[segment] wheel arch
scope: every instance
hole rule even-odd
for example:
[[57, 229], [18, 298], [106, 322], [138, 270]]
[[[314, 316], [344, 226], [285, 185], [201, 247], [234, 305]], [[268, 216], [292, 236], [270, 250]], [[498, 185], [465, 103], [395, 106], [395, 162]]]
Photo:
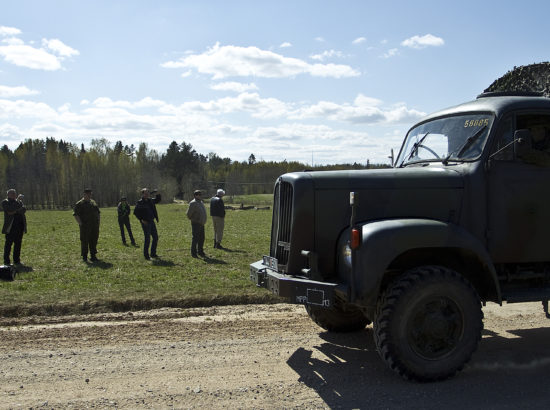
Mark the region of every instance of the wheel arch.
[[362, 227], [362, 240], [360, 248], [356, 252], [356, 261], [353, 275], [356, 289], [355, 302], [374, 310], [378, 296], [393, 279], [404, 271], [413, 267], [423, 265], [440, 265], [455, 270], [469, 280], [476, 289], [483, 300], [491, 300], [501, 304], [502, 299], [501, 292], [494, 265], [483, 244], [466, 230], [459, 226], [439, 221], [426, 219], [395, 219], [365, 223]]

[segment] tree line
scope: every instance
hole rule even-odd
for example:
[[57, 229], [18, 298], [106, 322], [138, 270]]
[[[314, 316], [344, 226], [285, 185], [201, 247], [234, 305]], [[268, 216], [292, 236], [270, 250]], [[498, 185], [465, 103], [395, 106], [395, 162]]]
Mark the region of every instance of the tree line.
[[272, 193], [275, 179], [284, 173], [308, 169], [317, 170], [378, 168], [386, 165], [374, 165], [346, 164], [311, 167], [299, 162], [277, 162], [257, 161], [253, 153], [246, 162], [233, 161], [229, 158], [222, 158], [212, 152], [206, 156], [197, 152], [191, 144], [172, 142], [163, 155], [148, 147], [146, 143], [141, 143], [138, 147], [125, 145], [119, 140], [113, 146], [105, 139], [93, 139], [89, 147], [51, 138], [43, 139], [27, 139], [12, 151], [6, 144], [0, 148], [0, 187], [17, 189], [18, 193], [25, 194], [25, 206], [36, 209], [43, 208], [47, 209], [71, 207], [80, 197], [85, 187], [94, 190], [93, 197], [102, 206], [115, 206], [123, 195], [132, 203], [138, 200], [140, 188], [158, 189], [166, 199], [191, 199], [193, 190], [198, 189], [206, 190], [210, 195], [219, 187], [234, 195]]

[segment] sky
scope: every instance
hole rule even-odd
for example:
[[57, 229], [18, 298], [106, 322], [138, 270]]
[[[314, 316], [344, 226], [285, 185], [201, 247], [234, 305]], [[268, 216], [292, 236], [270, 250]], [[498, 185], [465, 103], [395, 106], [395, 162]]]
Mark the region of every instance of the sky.
[[298, 161], [311, 165], [347, 163], [388, 163], [392, 148], [396, 156], [407, 130], [428, 113], [474, 99], [495, 80], [517, 66], [550, 61], [547, 27], [550, 1], [411, 1], [205, 0], [117, 0], [0, 0], [0, 144], [15, 149], [23, 140], [53, 138], [88, 147], [95, 138], [137, 146], [144, 142], [162, 155], [172, 141], [191, 144], [198, 153], [245, 161], [253, 154], [257, 161]]

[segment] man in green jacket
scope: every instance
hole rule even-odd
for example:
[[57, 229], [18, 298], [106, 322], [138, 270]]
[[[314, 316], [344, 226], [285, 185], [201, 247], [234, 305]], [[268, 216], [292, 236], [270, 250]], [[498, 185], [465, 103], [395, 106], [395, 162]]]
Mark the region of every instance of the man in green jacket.
[[118, 221], [120, 229], [122, 241], [125, 246], [126, 244], [125, 232], [124, 227], [128, 230], [128, 234], [132, 245], [136, 247], [136, 243], [134, 239], [129, 218], [130, 212], [131, 212], [131, 208], [127, 201], [127, 197], [122, 197], [118, 205], [117, 204]]

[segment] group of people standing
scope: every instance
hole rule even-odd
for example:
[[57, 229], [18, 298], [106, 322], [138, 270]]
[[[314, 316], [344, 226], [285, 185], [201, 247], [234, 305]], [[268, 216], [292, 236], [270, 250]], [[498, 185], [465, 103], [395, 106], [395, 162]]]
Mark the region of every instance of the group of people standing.
[[[16, 189], [9, 189], [7, 193], [7, 198], [1, 202], [4, 213], [4, 223], [1, 231], [5, 235], [4, 258], [4, 265], [11, 265], [10, 256], [13, 245], [13, 262], [17, 265], [21, 263], [20, 257], [23, 235], [27, 231], [26, 216], [26, 208], [23, 203], [23, 195], [17, 195]], [[88, 255], [91, 262], [97, 262], [97, 244], [99, 236], [100, 216], [100, 210], [98, 205], [92, 198], [92, 189], [85, 189], [82, 197], [74, 206], [73, 215], [79, 227], [81, 247], [81, 256], [83, 261], [88, 262]], [[142, 188], [141, 193], [141, 199], [137, 201], [133, 213], [140, 222], [144, 235], [143, 255], [145, 259], [158, 258], [157, 252], [158, 234], [155, 222], [160, 222], [156, 206], [161, 200], [161, 195], [156, 191], [149, 192], [148, 188]], [[191, 254], [194, 258], [205, 257], [204, 248], [205, 234], [204, 229], [207, 219], [206, 208], [202, 199], [202, 191], [196, 189], [187, 211], [187, 216], [191, 222], [192, 231]], [[210, 199], [210, 214], [212, 218], [214, 227], [214, 248], [223, 249], [221, 244], [224, 229], [225, 207], [223, 200], [224, 190], [218, 189], [216, 195]], [[133, 235], [130, 222], [131, 209], [126, 197], [122, 197], [117, 207], [118, 220], [123, 244], [127, 245], [125, 231], [126, 229], [132, 246], [138, 246]]]
[[[192, 232], [191, 254], [195, 259], [199, 256], [205, 257], [204, 249], [205, 235], [204, 228], [207, 218], [207, 212], [202, 197], [202, 191], [196, 190], [192, 201], [190, 201], [187, 212], [187, 216], [191, 222]], [[210, 214], [213, 220], [214, 232], [214, 248], [223, 249], [221, 242], [223, 238], [225, 211], [225, 206], [223, 200], [225, 193], [224, 189], [218, 189], [216, 195], [210, 199]]]
[[[156, 206], [161, 200], [161, 195], [156, 191], [149, 192], [148, 188], [142, 188], [141, 193], [141, 199], [137, 201], [133, 213], [140, 222], [144, 235], [143, 255], [146, 260], [157, 257], [158, 233], [155, 222], [160, 222]], [[99, 209], [96, 203], [91, 198], [91, 190], [87, 189], [84, 193], [84, 197], [76, 204], [74, 212], [75, 218], [79, 223], [81, 231], [82, 257], [86, 262], [88, 249], [91, 256], [90, 260], [95, 261], [97, 239], [99, 234]], [[191, 222], [192, 231], [191, 254], [196, 259], [198, 256], [205, 257], [204, 248], [205, 235], [204, 228], [207, 218], [207, 212], [202, 197], [202, 191], [196, 190], [193, 195], [193, 199], [189, 204], [187, 216]], [[225, 206], [223, 200], [225, 193], [224, 189], [218, 189], [216, 195], [210, 199], [210, 214], [212, 218], [214, 227], [214, 248], [222, 249], [221, 242], [223, 238], [225, 211]], [[118, 219], [122, 241], [126, 246], [125, 227], [132, 245], [137, 246], [133, 236], [129, 219], [131, 208], [124, 196], [117, 207]], [[86, 217], [80, 214], [85, 210]]]

